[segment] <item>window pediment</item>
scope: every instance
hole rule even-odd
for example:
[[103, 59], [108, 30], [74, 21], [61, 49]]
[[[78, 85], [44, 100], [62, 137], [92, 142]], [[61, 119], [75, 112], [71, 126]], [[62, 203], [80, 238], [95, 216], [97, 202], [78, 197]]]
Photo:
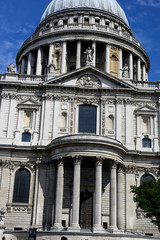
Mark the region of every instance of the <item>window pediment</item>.
[[32, 99], [28, 99], [24, 101], [20, 103], [19, 103], [17, 107], [19, 108], [17, 109], [38, 109], [40, 105], [38, 102], [32, 100]]
[[136, 115], [148, 115], [153, 116], [154, 115], [155, 116], [157, 111], [156, 110], [155, 108], [147, 104], [135, 110]]

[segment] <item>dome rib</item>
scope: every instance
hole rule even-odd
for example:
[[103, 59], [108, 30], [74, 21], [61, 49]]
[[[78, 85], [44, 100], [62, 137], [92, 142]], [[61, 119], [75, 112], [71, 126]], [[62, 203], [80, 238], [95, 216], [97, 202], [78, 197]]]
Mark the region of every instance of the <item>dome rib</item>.
[[41, 21], [41, 22], [47, 18], [50, 15], [59, 11], [67, 9], [78, 8], [90, 8], [102, 10], [107, 12], [111, 13], [120, 18], [129, 26], [129, 24], [126, 16], [123, 10], [116, 0], [53, 0], [48, 6], [42, 16]]

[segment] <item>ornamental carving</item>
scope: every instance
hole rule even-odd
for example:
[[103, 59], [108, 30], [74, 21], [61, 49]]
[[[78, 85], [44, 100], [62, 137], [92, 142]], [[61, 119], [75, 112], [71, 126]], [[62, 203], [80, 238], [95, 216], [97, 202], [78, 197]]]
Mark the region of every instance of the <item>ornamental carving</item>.
[[92, 103], [98, 104], [100, 100], [99, 98], [89, 98], [91, 99], [83, 98], [76, 98], [77, 103], [90, 104], [94, 104]]
[[94, 88], [98, 88], [101, 87], [101, 83], [99, 79], [95, 76], [90, 74], [86, 74], [82, 76], [77, 80], [76, 84], [80, 87]]
[[10, 204], [7, 206], [7, 212], [10, 213], [14, 212], [23, 213], [21, 214], [26, 213], [30, 214], [32, 210], [32, 207], [30, 206], [24, 205], [26, 206], [21, 206], [17, 204], [18, 205], [14, 205]]

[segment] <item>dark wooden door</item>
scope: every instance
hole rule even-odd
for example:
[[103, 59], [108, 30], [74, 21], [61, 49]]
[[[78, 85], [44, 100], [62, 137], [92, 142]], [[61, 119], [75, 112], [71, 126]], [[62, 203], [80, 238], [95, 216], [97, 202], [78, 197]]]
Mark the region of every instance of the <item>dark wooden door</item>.
[[93, 194], [92, 192], [88, 192], [86, 189], [85, 192], [81, 192], [80, 201], [80, 227], [84, 229], [91, 229], [93, 225]]

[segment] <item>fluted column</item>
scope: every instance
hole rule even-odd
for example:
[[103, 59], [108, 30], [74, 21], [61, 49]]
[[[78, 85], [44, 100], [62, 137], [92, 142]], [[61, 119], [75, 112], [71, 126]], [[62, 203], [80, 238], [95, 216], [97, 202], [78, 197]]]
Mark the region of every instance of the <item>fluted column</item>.
[[106, 58], [105, 71], [108, 73], [110, 73], [110, 48], [108, 44], [106, 44], [105, 57]]
[[36, 71], [36, 75], [41, 75], [42, 71], [42, 55], [41, 48], [39, 48], [37, 54], [37, 58]]
[[119, 77], [121, 80], [122, 76], [122, 66], [123, 68], [122, 63], [122, 56], [123, 58], [122, 53], [122, 49], [119, 49]]
[[130, 53], [129, 58], [129, 67], [130, 75], [130, 79], [133, 80], [133, 55], [134, 54]]
[[146, 68], [144, 63], [143, 66], [143, 81], [146, 81]]
[[31, 73], [31, 66], [32, 56], [32, 52], [29, 52], [28, 59], [27, 70], [27, 74], [30, 75]]
[[57, 173], [57, 178], [56, 195], [56, 201], [55, 218], [54, 229], [61, 229], [62, 227], [62, 215], [63, 199], [63, 195], [64, 179], [64, 163], [62, 159], [60, 161], [59, 159]]
[[93, 66], [96, 66], [96, 42], [92, 42], [92, 48], [94, 49], [93, 60]]
[[101, 205], [102, 189], [102, 160], [101, 158], [97, 158], [96, 161], [96, 169], [95, 186], [95, 197], [94, 214], [94, 224], [93, 229], [94, 233], [96, 231], [102, 230], [102, 226], [101, 215], [102, 206]]
[[25, 68], [25, 60], [23, 56], [21, 66], [21, 74], [24, 74]]
[[52, 61], [53, 49], [54, 45], [52, 44], [50, 44], [49, 49], [48, 62], [48, 66]]
[[137, 77], [138, 77], [138, 81], [141, 81], [141, 62], [139, 57], [137, 65], [138, 69], [137, 68], [138, 72]]
[[111, 165], [110, 181], [111, 187], [111, 198], [110, 215], [110, 229], [117, 230], [117, 165], [114, 161]]
[[79, 216], [80, 200], [80, 175], [81, 161], [81, 157], [76, 157], [74, 160], [74, 172], [73, 189], [72, 206], [72, 220], [70, 230], [80, 230], [79, 223]]
[[77, 43], [77, 47], [76, 60], [76, 69], [80, 68], [81, 66], [81, 41], [78, 41]]
[[123, 221], [124, 205], [124, 201], [123, 203], [124, 197], [124, 175], [123, 166], [119, 166], [118, 171], [118, 192], [117, 190], [118, 196], [117, 196], [118, 198], [117, 206], [118, 208], [117, 207], [118, 210], [117, 214], [118, 218], [118, 227], [119, 229], [123, 229]]
[[64, 41], [62, 45], [62, 50], [61, 65], [61, 71], [62, 75], [64, 73], [66, 73], [66, 62], [67, 48], [67, 43]]

